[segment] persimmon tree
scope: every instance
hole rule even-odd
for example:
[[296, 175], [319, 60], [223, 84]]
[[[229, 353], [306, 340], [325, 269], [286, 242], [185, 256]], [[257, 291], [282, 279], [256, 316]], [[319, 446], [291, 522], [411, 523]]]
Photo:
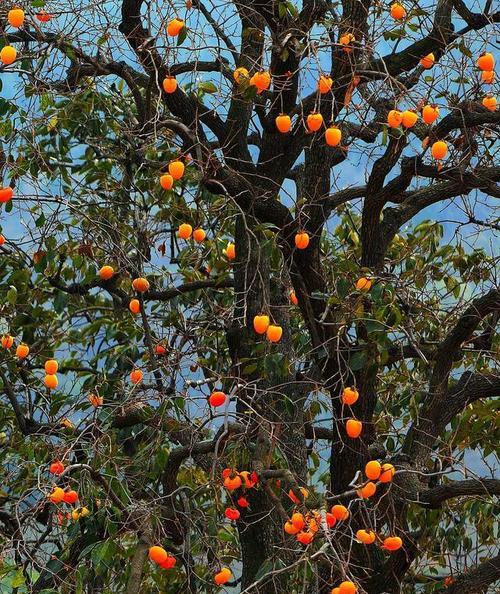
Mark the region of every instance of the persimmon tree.
[[485, 593], [493, 590], [500, 575], [494, 520], [494, 497], [500, 493], [500, 480], [495, 477], [495, 398], [500, 390], [495, 361], [500, 303], [494, 244], [498, 230], [492, 202], [499, 197], [498, 132], [494, 74], [495, 26], [500, 19], [491, 2], [444, 0], [390, 4], [365, 0], [232, 0], [78, 2], [33, 0], [0, 7], [1, 63], [0, 315], [1, 543], [0, 590], [19, 593], [210, 593], [218, 591], [263, 594]]

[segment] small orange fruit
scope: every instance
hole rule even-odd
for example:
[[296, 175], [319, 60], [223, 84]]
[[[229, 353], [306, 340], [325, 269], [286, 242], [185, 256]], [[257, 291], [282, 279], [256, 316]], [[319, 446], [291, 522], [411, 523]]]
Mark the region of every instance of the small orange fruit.
[[371, 481], [367, 483], [357, 491], [358, 496], [361, 498], [366, 499], [371, 497], [375, 494], [376, 490], [376, 484]]
[[315, 132], [319, 130], [323, 124], [323, 117], [320, 113], [314, 112], [310, 114], [309, 114], [307, 118], [307, 127], [310, 132]]
[[361, 277], [356, 283], [356, 289], [359, 291], [363, 292], [367, 292], [371, 289], [372, 283], [372, 281], [364, 277]]
[[218, 407], [223, 405], [226, 401], [227, 398], [225, 393], [221, 391], [213, 391], [209, 398], [209, 404], [214, 407]]
[[391, 6], [390, 13], [393, 19], [398, 20], [402, 20], [406, 16], [406, 12], [405, 8], [399, 3], [395, 3]]
[[497, 101], [496, 97], [492, 96], [493, 95], [489, 95], [485, 97], [484, 97], [482, 101], [482, 105], [487, 109], [490, 111], [494, 112], [496, 109]]
[[100, 278], [104, 280], [108, 280], [112, 278], [114, 275], [114, 270], [112, 266], [106, 265], [99, 270], [99, 274]]
[[178, 36], [182, 29], [184, 28], [185, 24], [183, 20], [175, 18], [168, 23], [167, 28], [167, 34], [170, 36], [174, 37]]
[[269, 316], [265, 315], [255, 315], [253, 322], [253, 326], [256, 333], [261, 335], [265, 334], [270, 324]]
[[416, 123], [418, 119], [418, 117], [417, 113], [413, 110], [407, 110], [402, 113], [402, 123], [403, 127], [408, 128], [412, 128]]
[[46, 374], [44, 378], [44, 382], [45, 386], [49, 389], [56, 389], [58, 385], [58, 379], [56, 375], [54, 374]]
[[440, 160], [444, 158], [447, 154], [448, 153], [448, 149], [447, 144], [443, 141], [437, 141], [432, 144], [431, 151], [432, 155], [436, 160]]
[[140, 293], [142, 293], [148, 291], [150, 284], [148, 280], [146, 278], [142, 277], [138, 277], [133, 280], [132, 285], [135, 290]]
[[237, 509], [233, 508], [226, 508], [224, 514], [226, 518], [232, 521], [235, 521], [239, 519], [241, 514], [240, 513]]
[[241, 507], [243, 508], [247, 508], [249, 507], [249, 503], [247, 499], [243, 496], [242, 496], [237, 500], [237, 504]]
[[43, 23], [47, 23], [48, 22], [52, 19], [52, 15], [51, 15], [44, 11], [42, 11], [36, 14], [36, 18], [39, 22]]
[[46, 373], [50, 375], [56, 374], [58, 370], [58, 362], [54, 359], [50, 359], [45, 362], [44, 368]]
[[[295, 494], [291, 488], [288, 493], [288, 497], [296, 504], [302, 503], [299, 499]], [[305, 488], [303, 487], [299, 487], [299, 490], [302, 494], [304, 500], [306, 500], [307, 499], [309, 495], [309, 491]]]
[[318, 89], [321, 94], [326, 94], [331, 91], [332, 85], [333, 85], [333, 81], [331, 77], [327, 75], [321, 75], [318, 81]]
[[328, 511], [325, 515], [325, 519], [326, 523], [329, 528], [333, 528], [335, 525], [337, 521], [337, 519], [329, 512]]
[[332, 589], [330, 594], [339, 594], [340, 592], [340, 591], [339, 587], [336, 587]]
[[170, 174], [173, 178], [174, 180], [178, 180], [182, 178], [184, 174], [185, 169], [185, 165], [182, 161], [176, 160], [177, 161], [172, 161], [168, 166], [168, 170]]
[[233, 73], [233, 78], [235, 82], [239, 85], [240, 85], [244, 82], [249, 79], [249, 72], [246, 68], [242, 67], [238, 67]]
[[224, 251], [223, 251], [227, 259], [231, 261], [235, 259], [236, 257], [235, 244], [230, 242], [231, 243], [228, 243]]
[[301, 530], [297, 527], [289, 521], [287, 521], [284, 526], [284, 529], [286, 533], [291, 535], [295, 535]]
[[258, 90], [259, 93], [261, 93], [269, 88], [271, 83], [271, 77], [268, 71], [261, 71], [254, 74], [250, 79], [250, 85], [255, 86]]
[[22, 343], [16, 347], [16, 355], [19, 359], [23, 359], [27, 357], [29, 353], [29, 349], [28, 345]]
[[479, 69], [483, 71], [494, 71], [495, 61], [493, 54], [489, 52], [484, 52], [486, 53], [481, 54], [478, 59], [476, 64]]
[[88, 399], [92, 406], [96, 408], [103, 405], [103, 397], [98, 395], [99, 394], [91, 393], [88, 397]]
[[58, 460], [57, 460], [50, 464], [49, 468], [49, 472], [53, 474], [58, 475], [62, 474], [65, 468], [63, 463]]
[[136, 314], [140, 313], [140, 303], [138, 299], [131, 299], [129, 303], [129, 309], [132, 313]]
[[435, 57], [433, 53], [429, 53], [429, 54], [425, 56], [420, 59], [420, 65], [424, 67], [425, 69], [429, 69], [432, 68], [435, 62]]
[[159, 566], [164, 569], [169, 569], [173, 568], [176, 564], [176, 558], [172, 556], [168, 556], [166, 560], [161, 563], [159, 563]]
[[339, 42], [343, 47], [343, 51], [347, 53], [353, 52], [352, 51], [352, 49], [351, 44], [355, 42], [356, 41], [355, 36], [351, 33], [345, 33], [340, 36]]
[[329, 126], [325, 132], [325, 136], [326, 144], [333, 147], [338, 146], [340, 143], [342, 136], [341, 130], [335, 126]]
[[298, 299], [294, 290], [290, 290], [289, 297], [291, 303], [296, 306], [298, 305]]
[[297, 512], [292, 515], [291, 520], [290, 520], [294, 527], [298, 529], [298, 531], [303, 529], [302, 528], [305, 526], [305, 522], [304, 518], [302, 514]]
[[53, 491], [49, 494], [49, 500], [53, 503], [57, 504], [63, 502], [65, 493], [63, 489], [59, 487], [54, 487]]
[[360, 436], [362, 429], [362, 422], [359, 421], [355, 419], [349, 419], [346, 423], [346, 429], [347, 435], [351, 438], [357, 438]]
[[1, 233], [0, 236], [0, 246], [3, 246], [4, 245], [6, 240], [4, 236]]
[[344, 506], [339, 504], [336, 505], [335, 505], [331, 508], [330, 512], [335, 519], [339, 521], [344, 521], [348, 519], [350, 514], [349, 510]]
[[283, 331], [281, 326], [277, 325], [269, 325], [266, 332], [267, 337], [270, 342], [275, 343], [280, 341], [282, 334]]
[[389, 463], [386, 463], [382, 465], [381, 472], [379, 479], [380, 483], [386, 483], [391, 482], [395, 473], [395, 469], [393, 465]]
[[66, 492], [65, 493], [63, 499], [64, 502], [70, 504], [75, 504], [78, 499], [78, 493], [74, 490], [70, 490]]
[[487, 84], [491, 84], [494, 82], [495, 78], [495, 72], [493, 71], [482, 71], [481, 74], [481, 78], [483, 83]]
[[305, 249], [308, 247], [310, 240], [309, 236], [307, 232], [301, 231], [295, 235], [295, 246], [299, 249]]
[[425, 123], [430, 125], [438, 118], [439, 114], [439, 108], [435, 105], [429, 104], [423, 107], [422, 113], [422, 117]]
[[14, 340], [12, 336], [8, 335], [4, 335], [1, 339], [1, 346], [5, 349], [10, 349], [13, 345]]
[[160, 183], [161, 187], [165, 190], [169, 190], [173, 188], [174, 182], [174, 178], [169, 174], [162, 174], [160, 178]]
[[166, 76], [168, 77], [165, 77], [162, 83], [163, 91], [164, 89], [165, 93], [170, 94], [174, 93], [177, 89], [178, 85], [175, 77], [171, 76]]
[[133, 384], [138, 384], [142, 381], [143, 377], [143, 372], [139, 369], [134, 369], [130, 374], [130, 379]]
[[0, 52], [0, 60], [4, 65], [8, 65], [12, 64], [15, 60], [17, 56], [17, 50], [13, 47], [8, 45], [4, 46]]
[[356, 594], [357, 592], [357, 588], [353, 582], [349, 581], [345, 581], [340, 584], [339, 589], [339, 594]]
[[384, 539], [382, 547], [389, 551], [395, 551], [401, 548], [403, 543], [401, 538], [397, 536], [392, 536], [394, 537], [388, 537]]
[[179, 225], [178, 234], [179, 238], [186, 240], [190, 238], [192, 234], [193, 229], [191, 225], [186, 223]]
[[19, 8], [13, 8], [8, 13], [8, 21], [11, 26], [18, 28], [22, 26], [25, 18], [25, 14], [23, 10]]
[[371, 460], [366, 464], [365, 469], [365, 474], [369, 480], [377, 480], [380, 476], [382, 469], [381, 464], [376, 460]]
[[13, 190], [11, 187], [7, 186], [7, 187], [0, 188], [0, 203], [5, 203], [11, 200], [13, 196]]
[[166, 353], [166, 349], [164, 345], [160, 344], [156, 344], [155, 347], [155, 353], [159, 355], [163, 355]]
[[198, 228], [193, 231], [193, 239], [198, 243], [200, 243], [204, 241], [206, 237], [206, 233], [203, 229], [199, 228]]
[[359, 396], [359, 392], [353, 387], [349, 387], [344, 389], [342, 395], [342, 399], [343, 403], [347, 405], [351, 405], [353, 404], [358, 400]]
[[387, 117], [387, 122], [390, 127], [395, 128], [399, 127], [402, 123], [403, 115], [400, 111], [394, 109], [389, 111]]
[[305, 545], [309, 545], [312, 541], [314, 537], [314, 533], [311, 531], [300, 531], [296, 536], [297, 541]]
[[276, 117], [275, 121], [277, 129], [282, 133], [287, 133], [290, 131], [291, 127], [291, 117], [285, 114], [280, 114], [280, 115]]
[[163, 547], [157, 546], [153, 546], [149, 548], [149, 559], [158, 564], [165, 562], [168, 557], [168, 553]]
[[376, 537], [375, 533], [373, 531], [369, 530], [365, 530], [361, 529], [356, 532], [356, 537], [361, 543], [366, 544], [366, 545], [371, 544], [375, 541]]
[[232, 577], [232, 573], [230, 569], [225, 567], [223, 567], [219, 572], [215, 574], [214, 578], [214, 582], [218, 585], [223, 585], [227, 583], [231, 578]]
[[224, 487], [230, 491], [232, 491], [236, 490], [240, 488], [242, 484], [241, 477], [237, 475], [233, 477], [229, 476], [225, 477], [224, 482]]

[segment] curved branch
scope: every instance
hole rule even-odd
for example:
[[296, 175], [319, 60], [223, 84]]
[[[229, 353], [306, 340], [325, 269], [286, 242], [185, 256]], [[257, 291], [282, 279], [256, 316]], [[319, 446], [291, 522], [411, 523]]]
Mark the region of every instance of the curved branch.
[[438, 508], [444, 502], [450, 499], [466, 496], [500, 496], [500, 480], [494, 479], [480, 479], [476, 480], [452, 481], [431, 489], [419, 493], [418, 503], [426, 507], [433, 508]]

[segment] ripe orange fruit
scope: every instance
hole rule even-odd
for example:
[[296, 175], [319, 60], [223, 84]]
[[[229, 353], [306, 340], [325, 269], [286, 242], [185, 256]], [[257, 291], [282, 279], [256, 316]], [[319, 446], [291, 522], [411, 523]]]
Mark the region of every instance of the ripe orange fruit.
[[487, 84], [491, 84], [494, 82], [495, 78], [495, 72], [493, 71], [482, 71], [481, 74], [481, 78], [483, 83]]
[[112, 266], [106, 265], [99, 270], [99, 274], [100, 278], [104, 280], [108, 280], [112, 278], [114, 275], [114, 270]]
[[214, 407], [218, 407], [223, 405], [226, 401], [226, 395], [224, 392], [220, 391], [213, 391], [209, 398], [209, 404]]
[[146, 292], [149, 289], [150, 285], [149, 281], [146, 278], [140, 277], [133, 279], [132, 285], [135, 290], [140, 293]]
[[16, 347], [16, 355], [19, 359], [23, 359], [27, 357], [29, 353], [29, 349], [28, 345], [22, 343]]
[[392, 537], [388, 537], [384, 539], [382, 547], [389, 551], [395, 551], [401, 548], [403, 543], [402, 544], [402, 539], [399, 537], [396, 536]]
[[443, 141], [437, 141], [432, 144], [431, 151], [432, 155], [436, 160], [440, 160], [444, 158], [447, 154], [448, 150], [447, 144]]
[[326, 129], [325, 134], [325, 138], [327, 145], [333, 147], [338, 146], [341, 140], [342, 136], [341, 130], [335, 126], [331, 126]]
[[8, 21], [11, 26], [18, 28], [22, 26], [25, 18], [25, 14], [23, 10], [19, 8], [13, 8], [8, 13]]
[[291, 520], [290, 520], [293, 525], [298, 531], [303, 529], [302, 528], [305, 526], [305, 522], [304, 518], [302, 514], [297, 512], [292, 515]]
[[366, 544], [366, 545], [371, 544], [375, 541], [376, 537], [375, 533], [373, 531], [369, 530], [365, 530], [361, 529], [356, 532], [356, 537], [361, 543]]
[[156, 344], [158, 345], [155, 345], [155, 353], [159, 355], [163, 355], [166, 353], [166, 349], [164, 345], [160, 344]]
[[58, 475], [62, 474], [65, 468], [63, 463], [58, 460], [52, 462], [49, 467], [49, 472], [53, 474]]
[[356, 41], [355, 36], [351, 33], [345, 33], [340, 36], [339, 43], [343, 46], [343, 51], [347, 53], [353, 52], [352, 51], [352, 49], [351, 44], [355, 42]]
[[56, 389], [58, 385], [58, 379], [56, 375], [54, 374], [46, 374], [44, 378], [44, 382], [45, 386], [49, 389]]
[[305, 545], [309, 545], [312, 541], [314, 537], [314, 533], [310, 531], [304, 532], [306, 531], [300, 531], [296, 536], [297, 541]]
[[130, 379], [133, 384], [138, 384], [142, 381], [143, 377], [143, 372], [139, 369], [134, 369], [130, 374]]
[[284, 529], [286, 533], [291, 535], [295, 535], [301, 530], [297, 527], [289, 521], [287, 521], [284, 526]]
[[425, 69], [429, 69], [432, 68], [435, 62], [435, 57], [433, 53], [429, 53], [429, 54], [425, 56], [420, 59], [420, 65], [424, 67]]
[[339, 521], [344, 521], [348, 519], [350, 514], [349, 510], [343, 505], [338, 504], [333, 506], [332, 507], [330, 511], [330, 512], [335, 519]]
[[6, 240], [4, 236], [1, 233], [0, 235], [0, 246], [4, 245]]
[[402, 123], [403, 115], [400, 111], [394, 109], [389, 111], [387, 117], [387, 122], [390, 127], [395, 128], [399, 127]]
[[52, 15], [51, 15], [44, 11], [42, 11], [36, 14], [37, 21], [44, 23], [48, 22], [52, 19]]
[[233, 508], [226, 508], [225, 512], [224, 513], [226, 518], [232, 521], [237, 521], [240, 517], [240, 513], [237, 509]]
[[179, 225], [178, 234], [179, 238], [186, 240], [190, 238], [192, 234], [193, 229], [191, 225], [186, 223]]
[[172, 161], [168, 166], [168, 170], [170, 174], [173, 178], [174, 180], [178, 180], [182, 178], [184, 174], [185, 169], [185, 165], [182, 161], [176, 160], [177, 161]]
[[275, 121], [277, 129], [282, 133], [287, 133], [290, 131], [291, 127], [291, 117], [285, 114], [280, 114], [280, 115], [276, 117]]
[[4, 65], [8, 65], [12, 64], [15, 60], [17, 56], [17, 50], [13, 47], [8, 45], [4, 46], [0, 52], [0, 60]]
[[367, 292], [371, 289], [372, 283], [372, 281], [364, 277], [361, 277], [356, 283], [356, 289], [359, 291], [363, 292]]
[[484, 97], [482, 101], [482, 105], [487, 109], [493, 112], [496, 110], [497, 101], [496, 97], [489, 95]]
[[0, 188], [0, 203], [5, 203], [11, 200], [13, 196], [13, 190], [12, 188], [7, 186], [7, 187]]
[[402, 5], [398, 3], [394, 3], [391, 7], [390, 12], [391, 16], [396, 20], [403, 20], [406, 15], [406, 11]]
[[321, 94], [325, 94], [331, 91], [332, 85], [333, 85], [333, 81], [331, 77], [327, 75], [321, 75], [318, 81], [318, 89]]
[[309, 236], [307, 232], [301, 231], [295, 235], [295, 246], [299, 249], [305, 249], [308, 247], [310, 240]]
[[243, 478], [245, 488], [249, 489], [254, 487], [258, 482], [258, 476], [256, 472], [254, 471], [250, 473], [251, 472], [245, 471], [243, 471], [239, 473], [239, 477]]
[[164, 174], [160, 176], [160, 183], [161, 187], [165, 190], [171, 190], [174, 184], [174, 178], [169, 174]]
[[270, 342], [275, 343], [280, 341], [282, 334], [283, 331], [281, 326], [277, 325], [269, 325], [266, 332], [267, 337]]
[[166, 76], [168, 77], [165, 77], [162, 83], [163, 90], [168, 94], [173, 94], [176, 90], [178, 85], [175, 77], [171, 76]]
[[44, 368], [46, 373], [50, 375], [56, 374], [58, 370], [58, 363], [55, 359], [50, 359], [45, 362]]
[[408, 128], [409, 128], [413, 127], [416, 123], [418, 119], [418, 117], [417, 113], [413, 110], [405, 110], [402, 114], [402, 123], [403, 127]]
[[337, 521], [335, 517], [329, 512], [328, 511], [325, 515], [325, 519], [326, 523], [329, 528], [333, 528], [335, 525]]
[[271, 83], [271, 77], [268, 71], [261, 71], [256, 73], [251, 77], [249, 81], [250, 85], [254, 86], [258, 89], [258, 93], [261, 93], [269, 88]]
[[239, 85], [249, 79], [249, 72], [246, 68], [242, 67], [238, 67], [234, 72], [233, 74], [233, 78], [235, 82]]
[[214, 582], [218, 585], [223, 585], [227, 583], [231, 578], [232, 577], [232, 573], [230, 569], [225, 567], [224, 566], [214, 577]]
[[198, 243], [200, 243], [204, 241], [206, 237], [206, 233], [203, 229], [199, 228], [198, 228], [193, 231], [193, 239]]
[[240, 507], [245, 508], [249, 507], [249, 503], [247, 499], [243, 496], [241, 496], [237, 501], [237, 503]]
[[366, 499], [371, 497], [375, 494], [376, 490], [376, 484], [370, 481], [365, 485], [359, 489], [358, 489], [357, 493], [360, 498]]
[[422, 117], [425, 123], [430, 125], [438, 118], [439, 114], [439, 108], [435, 105], [431, 105], [429, 104], [423, 107], [422, 113]]
[[140, 303], [138, 299], [131, 299], [129, 303], [129, 309], [132, 313], [136, 314], [140, 313]]
[[96, 408], [103, 405], [103, 397], [98, 395], [99, 394], [91, 393], [88, 397], [88, 399], [92, 406]]
[[[299, 499], [295, 494], [291, 488], [288, 493], [288, 497], [296, 504], [297, 504], [301, 503]], [[303, 487], [299, 487], [299, 490], [302, 494], [304, 500], [306, 500], [307, 499], [309, 495], [309, 491], [305, 488]]]
[[336, 587], [331, 590], [331, 594], [339, 594], [340, 592], [340, 591], [339, 587]]
[[229, 476], [225, 477], [224, 482], [224, 487], [230, 491], [232, 491], [236, 490], [241, 487], [242, 483], [241, 478], [238, 474], [233, 477]]
[[353, 582], [349, 581], [345, 581], [340, 584], [339, 589], [339, 594], [356, 594], [357, 592], [357, 588]]
[[168, 557], [168, 553], [163, 547], [159, 546], [153, 546], [149, 548], [149, 559], [158, 564], [165, 562]]
[[298, 305], [298, 299], [294, 290], [291, 290], [289, 294], [289, 298], [291, 303], [296, 306]]
[[359, 396], [359, 392], [353, 387], [349, 388], [349, 387], [344, 389], [342, 395], [342, 399], [343, 403], [347, 405], [351, 405], [353, 404], [358, 400]]
[[73, 504], [78, 500], [78, 496], [77, 492], [73, 490], [68, 490], [70, 491], [65, 492], [63, 498], [64, 503]]
[[12, 347], [14, 340], [12, 336], [8, 335], [4, 335], [1, 339], [1, 346], [5, 349], [9, 349]]
[[381, 472], [379, 479], [380, 483], [386, 483], [391, 482], [393, 477], [395, 473], [395, 469], [393, 465], [389, 463], [387, 463], [382, 465]]
[[169, 569], [173, 568], [176, 564], [176, 558], [172, 556], [167, 556], [167, 559], [161, 563], [159, 563], [159, 566], [164, 569]]
[[235, 244], [230, 242], [231, 243], [228, 243], [225, 250], [223, 251], [227, 259], [231, 261], [235, 259], [236, 257]]
[[265, 334], [270, 324], [269, 316], [265, 315], [255, 315], [253, 322], [253, 326], [256, 333], [261, 335]]
[[184, 28], [185, 24], [183, 20], [175, 18], [168, 23], [167, 28], [167, 34], [170, 36], [174, 37], [178, 36], [182, 29]]
[[49, 494], [49, 500], [53, 503], [57, 504], [62, 502], [64, 498], [65, 493], [63, 489], [59, 487], [54, 487], [53, 491]]
[[310, 132], [314, 132], [318, 131], [321, 127], [323, 123], [323, 117], [320, 113], [314, 112], [310, 114], [309, 114], [307, 118], [307, 127]]
[[362, 429], [362, 422], [359, 421], [355, 419], [349, 419], [346, 423], [346, 429], [347, 435], [351, 438], [357, 438], [360, 436]]
[[381, 464], [376, 460], [371, 460], [366, 464], [365, 469], [365, 474], [369, 480], [377, 480], [380, 476], [382, 469]]
[[478, 59], [476, 64], [479, 69], [483, 71], [494, 71], [495, 61], [493, 54], [489, 52], [484, 52], [486, 53], [481, 54]]

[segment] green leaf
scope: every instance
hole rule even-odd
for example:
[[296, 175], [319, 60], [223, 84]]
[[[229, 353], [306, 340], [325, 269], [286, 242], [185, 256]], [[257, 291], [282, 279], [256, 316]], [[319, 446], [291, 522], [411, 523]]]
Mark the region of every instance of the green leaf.
[[215, 93], [219, 90], [218, 89], [215, 84], [209, 81], [204, 81], [199, 84], [199, 90], [204, 91], [202, 92], [207, 93], [211, 94]]
[[14, 286], [10, 286], [9, 290], [7, 292], [7, 301], [12, 305], [16, 304], [18, 295], [17, 288]]
[[187, 36], [188, 30], [186, 26], [184, 26], [181, 30], [178, 36], [177, 41], [177, 46], [180, 46], [185, 40]]
[[356, 351], [350, 358], [349, 362], [349, 366], [352, 371], [357, 371], [362, 369], [366, 365], [367, 359], [367, 355], [365, 351]]

